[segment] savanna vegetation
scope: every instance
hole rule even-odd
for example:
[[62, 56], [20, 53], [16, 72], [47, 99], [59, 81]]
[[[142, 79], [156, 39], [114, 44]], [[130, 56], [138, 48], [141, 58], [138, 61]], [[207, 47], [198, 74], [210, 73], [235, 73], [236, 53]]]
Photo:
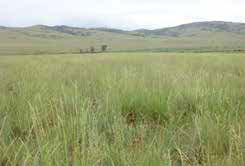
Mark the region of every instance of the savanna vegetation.
[[232, 51], [240, 52], [245, 51], [244, 42], [245, 44], [245, 23], [220, 22], [215, 21], [213, 22], [204, 22], [187, 24], [174, 27], [151, 30], [141, 29], [130, 31], [106, 28], [83, 28], [64, 26], [53, 26], [37, 25], [29, 27], [20, 28], [16, 27], [0, 27], [0, 55], [20, 55], [61, 54], [69, 54], [83, 52], [97, 52], [102, 50], [101, 45], [108, 45], [107, 51], [112, 52], [175, 52], [234, 52]]
[[124, 166], [128, 165], [177, 166], [185, 165], [196, 166], [200, 165], [213, 166], [224, 166], [245, 165], [245, 58], [243, 53], [127, 53], [103, 53], [96, 55], [83, 54], [79, 55], [59, 55], [39, 56], [35, 55], [23, 56], [0, 56], [0, 166], [9, 165], [13, 166], [22, 165], [65, 165], [69, 166], [84, 165]]

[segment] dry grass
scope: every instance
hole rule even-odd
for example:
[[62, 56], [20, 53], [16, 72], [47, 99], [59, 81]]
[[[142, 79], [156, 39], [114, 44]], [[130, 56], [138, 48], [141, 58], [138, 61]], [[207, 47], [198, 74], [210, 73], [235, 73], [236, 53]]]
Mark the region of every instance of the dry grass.
[[79, 56], [72, 55], [28, 56], [0, 56], [0, 63], [0, 165], [117, 165], [225, 165], [245, 165], [244, 137], [245, 131], [244, 125], [245, 115], [244, 111], [245, 107], [245, 63], [243, 54], [228, 54], [214, 53], [210, 54], [142, 53], [122, 53], [116, 54], [85, 55]]

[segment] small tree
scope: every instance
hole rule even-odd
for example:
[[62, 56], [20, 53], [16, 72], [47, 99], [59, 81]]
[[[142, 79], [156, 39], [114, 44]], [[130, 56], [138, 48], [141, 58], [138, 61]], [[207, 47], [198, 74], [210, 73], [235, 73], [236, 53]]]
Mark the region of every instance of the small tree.
[[93, 53], [95, 52], [95, 49], [92, 45], [90, 48], [90, 52]]
[[106, 45], [102, 45], [101, 48], [102, 52], [105, 52], [108, 46]]
[[83, 49], [80, 49], [80, 53], [83, 53]]

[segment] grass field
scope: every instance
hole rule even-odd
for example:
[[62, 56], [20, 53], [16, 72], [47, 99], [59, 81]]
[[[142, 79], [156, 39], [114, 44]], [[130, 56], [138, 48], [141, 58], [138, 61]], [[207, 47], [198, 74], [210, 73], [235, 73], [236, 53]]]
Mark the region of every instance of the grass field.
[[96, 51], [100, 51], [103, 44], [108, 45], [108, 51], [113, 52], [122, 52], [143, 51], [141, 52], [149, 51], [174, 52], [178, 51], [193, 52], [198, 51], [202, 52], [213, 51], [224, 51], [245, 50], [245, 45], [244, 47], [245, 39], [244, 34], [239, 34], [230, 32], [214, 31], [201, 31], [197, 29], [191, 29], [185, 30], [183, 35], [177, 37], [160, 35], [154, 35], [138, 36], [130, 34], [110, 32], [88, 29], [72, 29], [68, 27], [63, 30], [72, 33], [79, 33], [75, 35], [55, 30], [50, 27], [49, 28], [41, 26], [32, 26], [34, 27], [18, 28], [0, 28], [0, 55], [23, 55], [58, 54], [79, 53], [80, 49], [87, 50], [91, 45], [95, 47]]
[[215, 166], [239, 166], [245, 165], [245, 59], [244, 53], [103, 53], [105, 54], [59, 55], [0, 56], [0, 166], [11, 165], [15, 166], [19, 165], [65, 165], [69, 166], [73, 165], [134, 166], [152, 165], [157, 166], [178, 166], [185, 165], [196, 166], [200, 165]]

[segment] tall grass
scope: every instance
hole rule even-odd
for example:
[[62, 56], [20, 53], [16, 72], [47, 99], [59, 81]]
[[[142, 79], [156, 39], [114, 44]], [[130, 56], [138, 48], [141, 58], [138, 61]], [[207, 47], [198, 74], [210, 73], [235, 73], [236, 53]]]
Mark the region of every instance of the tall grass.
[[245, 129], [244, 125], [245, 115], [245, 57], [241, 54], [207, 53], [203, 54], [159, 53], [115, 53], [113, 54], [88, 55], [36, 56], [22, 56], [0, 57], [0, 165], [106, 165], [140, 165], [170, 165], [222, 165], [226, 166], [233, 165], [245, 165]]

